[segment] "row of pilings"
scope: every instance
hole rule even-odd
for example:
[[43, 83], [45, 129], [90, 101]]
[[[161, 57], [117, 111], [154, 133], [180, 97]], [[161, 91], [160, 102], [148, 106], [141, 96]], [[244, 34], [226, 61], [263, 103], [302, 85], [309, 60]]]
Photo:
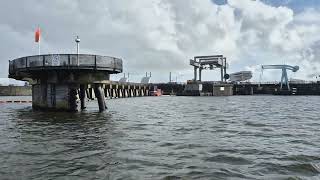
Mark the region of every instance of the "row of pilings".
[[97, 100], [100, 112], [106, 110], [106, 99], [121, 98], [139, 97], [146, 96], [150, 96], [153, 88], [153, 86], [149, 84], [129, 83], [123, 83], [107, 81], [106, 83], [99, 82], [99, 83], [88, 84], [64, 83], [66, 84], [46, 83], [32, 84], [32, 103], [34, 109], [48, 110], [71, 111], [75, 111], [82, 110], [86, 109], [86, 104], [88, 100]]
[[[123, 84], [115, 82], [113, 82], [109, 84], [100, 84], [101, 89], [104, 94], [104, 97], [109, 99], [118, 98], [126, 98], [135, 97], [150, 96], [151, 94], [151, 87], [150, 85], [138, 84], [127, 84], [129, 83]], [[97, 98], [97, 89], [95, 92], [95, 89], [97, 85], [88, 85], [88, 87], [86, 90], [86, 94], [88, 99], [93, 99]]]
[[106, 99], [121, 98], [140, 97], [145, 96], [149, 96], [151, 95], [151, 91], [150, 91], [152, 87], [149, 85], [143, 84], [129, 83], [109, 82], [111, 83], [102, 84], [98, 84], [80, 85], [80, 88], [78, 93], [79, 95], [80, 103], [80, 107], [82, 110], [86, 108], [86, 98], [90, 99], [92, 100], [97, 99], [99, 108], [100, 111], [104, 111], [107, 108], [106, 103]]

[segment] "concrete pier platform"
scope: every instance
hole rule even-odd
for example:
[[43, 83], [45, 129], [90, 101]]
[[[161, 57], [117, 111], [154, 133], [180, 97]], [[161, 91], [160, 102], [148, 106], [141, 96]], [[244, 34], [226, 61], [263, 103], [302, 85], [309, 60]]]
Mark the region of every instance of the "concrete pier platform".
[[122, 72], [122, 59], [113, 57], [87, 54], [48, 54], [46, 55], [40, 55], [23, 57], [9, 61], [9, 78], [27, 81], [32, 85], [32, 105], [34, 109], [66, 111], [78, 111], [80, 108], [77, 101], [80, 97], [81, 105], [81, 109], [85, 109], [85, 97], [82, 91], [86, 91], [89, 86], [96, 87], [96, 94], [98, 94], [99, 108], [101, 112], [106, 108], [101, 104], [105, 104], [104, 92], [100, 90], [104, 83], [109, 82], [110, 74], [113, 74]]

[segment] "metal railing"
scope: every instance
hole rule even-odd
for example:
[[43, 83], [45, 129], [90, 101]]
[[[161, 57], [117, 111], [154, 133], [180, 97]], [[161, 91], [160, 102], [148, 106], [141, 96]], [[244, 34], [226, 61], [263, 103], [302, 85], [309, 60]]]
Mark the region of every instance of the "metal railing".
[[[249, 84], [256, 85], [263, 84], [267, 84], [271, 85], [273, 84], [277, 85], [275, 84], [280, 84], [280, 82], [278, 81], [269, 81], [265, 82], [240, 82], [237, 84]], [[316, 84], [319, 82], [315, 81], [289, 81], [289, 84]]]
[[40, 55], [23, 57], [9, 61], [9, 74], [11, 74], [18, 70], [26, 69], [51, 68], [65, 69], [72, 68], [80, 69], [84, 68], [97, 69], [104, 69], [118, 72], [122, 72], [122, 59], [106, 56], [95, 55], [83, 54], [48, 54], [46, 55]]

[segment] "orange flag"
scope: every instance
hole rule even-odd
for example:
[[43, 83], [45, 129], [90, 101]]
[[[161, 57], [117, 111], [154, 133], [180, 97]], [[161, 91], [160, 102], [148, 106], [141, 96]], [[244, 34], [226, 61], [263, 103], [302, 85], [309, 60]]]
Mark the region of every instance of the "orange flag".
[[41, 32], [39, 27], [38, 27], [35, 33], [35, 42], [40, 42]]

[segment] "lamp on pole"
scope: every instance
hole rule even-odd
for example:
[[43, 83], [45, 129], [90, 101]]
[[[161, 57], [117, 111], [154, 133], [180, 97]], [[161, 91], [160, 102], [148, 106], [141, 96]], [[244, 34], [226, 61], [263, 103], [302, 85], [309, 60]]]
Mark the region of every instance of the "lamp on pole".
[[79, 47], [80, 39], [78, 35], [75, 40], [75, 41], [77, 45], [77, 64], [79, 67]]

